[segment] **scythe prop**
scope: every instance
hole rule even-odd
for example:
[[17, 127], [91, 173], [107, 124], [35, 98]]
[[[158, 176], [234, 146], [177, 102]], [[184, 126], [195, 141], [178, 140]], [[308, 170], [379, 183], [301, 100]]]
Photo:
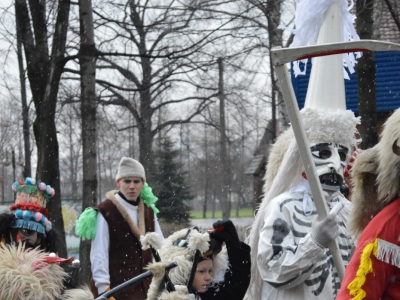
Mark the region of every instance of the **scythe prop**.
[[[287, 48], [283, 49], [279, 47], [271, 49], [272, 60], [276, 70], [277, 76], [281, 86], [282, 92], [297, 143], [299, 148], [300, 154], [311, 189], [319, 220], [324, 219], [329, 213], [328, 208], [324, 200], [322, 189], [316, 172], [309, 145], [299, 112], [298, 106], [291, 82], [290, 75], [286, 63], [307, 58], [353, 52], [382, 51], [400, 51], [400, 44], [370, 40], [359, 40], [361, 41], [342, 42], [312, 46], [299, 47], [295, 48]], [[329, 246], [339, 278], [342, 280], [344, 275], [344, 265], [337, 242], [336, 241]]]

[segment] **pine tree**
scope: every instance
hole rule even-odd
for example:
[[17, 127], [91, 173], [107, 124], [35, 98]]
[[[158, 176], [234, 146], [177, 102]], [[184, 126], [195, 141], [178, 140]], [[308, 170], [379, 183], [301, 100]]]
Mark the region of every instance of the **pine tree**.
[[152, 187], [158, 199], [156, 205], [160, 212], [159, 212], [157, 216], [161, 221], [179, 223], [189, 224], [190, 209], [192, 209], [183, 202], [186, 200], [192, 200], [193, 196], [190, 193], [189, 186], [185, 182], [186, 173], [182, 171], [182, 167], [178, 160], [179, 151], [173, 148], [173, 144], [169, 138], [165, 136], [160, 143], [160, 148], [156, 153], [156, 172], [154, 177], [156, 180], [156, 185]]

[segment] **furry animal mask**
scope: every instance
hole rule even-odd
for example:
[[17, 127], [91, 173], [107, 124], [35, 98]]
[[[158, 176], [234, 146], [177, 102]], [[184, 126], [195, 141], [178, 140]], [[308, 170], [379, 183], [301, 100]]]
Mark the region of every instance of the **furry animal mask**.
[[[174, 233], [162, 242], [160, 247], [159, 243], [152, 233], [146, 234], [145, 238], [141, 236], [142, 248], [146, 249], [150, 246], [157, 250], [162, 262], [165, 263], [175, 262], [177, 266], [169, 271], [169, 278], [175, 287], [176, 291], [171, 293], [159, 289], [162, 281], [160, 276], [154, 276], [148, 294], [148, 300], [161, 299], [193, 299], [194, 295], [190, 294], [187, 287], [188, 283], [194, 263], [194, 259], [197, 251], [204, 253], [210, 250], [210, 245], [209, 243], [210, 239], [209, 233], [202, 233], [195, 229], [183, 229]], [[224, 246], [221, 252], [212, 254], [214, 274], [212, 284], [216, 284], [223, 281], [225, 273], [228, 269], [228, 258], [226, 249]], [[158, 268], [157, 264], [151, 264], [148, 269]]]
[[400, 133], [399, 129], [400, 123], [400, 109], [397, 109], [385, 122], [379, 143], [373, 147], [362, 152], [355, 161], [351, 174], [352, 178], [352, 183], [354, 187], [352, 197], [353, 208], [349, 219], [350, 229], [357, 237], [376, 214], [400, 195], [400, 153], [399, 149]]

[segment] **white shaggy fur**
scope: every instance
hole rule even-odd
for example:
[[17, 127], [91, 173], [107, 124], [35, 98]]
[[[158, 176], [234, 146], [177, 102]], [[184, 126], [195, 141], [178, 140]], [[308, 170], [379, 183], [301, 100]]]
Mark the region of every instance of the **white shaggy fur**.
[[140, 237], [140, 241], [142, 245], [142, 249], [145, 250], [149, 249], [151, 245], [152, 248], [157, 250], [161, 248], [161, 245], [162, 241], [161, 236], [157, 233], [153, 232], [149, 232], [144, 235], [145, 236], [141, 235]]
[[350, 149], [357, 145], [358, 140], [356, 138], [357, 129], [356, 127], [360, 122], [360, 117], [355, 117], [353, 112], [349, 110], [328, 111], [314, 108], [305, 108], [300, 111], [301, 116], [308, 140], [311, 143], [320, 143], [324, 142], [343, 145]]
[[163, 277], [165, 273], [165, 269], [169, 264], [165, 262], [164, 263], [160, 262], [156, 263], [150, 263], [147, 267], [147, 269], [151, 271], [153, 275], [152, 281], [149, 288], [147, 295], [147, 300], [156, 300], [158, 296], [162, 290], [160, 290], [161, 286], [161, 284], [163, 281]]
[[49, 254], [36, 249], [26, 249], [20, 245], [17, 246], [13, 245], [0, 246], [0, 299], [8, 300], [31, 299], [54, 299], [60, 297], [63, 286], [63, 281], [67, 274], [58, 264], [48, 264], [42, 259]]
[[265, 183], [263, 187], [263, 192], [265, 196], [270, 188], [277, 174], [285, 154], [289, 146], [292, 139], [293, 139], [294, 135], [292, 128], [290, 127], [285, 131], [277, 138], [275, 143], [270, 147], [264, 180]]
[[84, 286], [84, 287], [77, 289], [73, 289], [65, 291], [65, 292], [62, 296], [61, 300], [94, 300], [94, 297], [88, 286]]
[[355, 161], [351, 171], [351, 182], [353, 187], [352, 194], [352, 208], [349, 217], [348, 223], [349, 229], [356, 240], [360, 234], [370, 221], [372, 217], [376, 215], [387, 203], [381, 203], [378, 201], [376, 181], [378, 165], [378, 149], [377, 145], [375, 147], [362, 151]]
[[194, 294], [187, 294], [189, 293], [183, 294], [177, 291], [176, 291], [171, 293], [165, 292], [164, 292], [159, 296], [158, 300], [194, 300]]
[[188, 248], [194, 251], [199, 250], [201, 253], [206, 252], [209, 248], [209, 244], [210, 238], [208, 233], [201, 233], [196, 230], [192, 230], [192, 231], [189, 237], [189, 241]]
[[389, 118], [385, 123], [382, 133], [380, 141], [377, 145], [378, 151], [378, 160], [379, 164], [377, 181], [378, 187], [378, 201], [386, 202], [386, 203], [392, 200], [399, 195], [400, 189], [400, 157], [392, 152], [392, 145], [397, 141], [397, 145], [400, 146], [400, 111], [398, 108]]
[[356, 159], [353, 166], [351, 175], [354, 188], [352, 194], [352, 201], [353, 207], [349, 219], [350, 229], [356, 238], [368, 224], [375, 215], [395, 199], [400, 196], [400, 157], [392, 152], [393, 144], [397, 141], [397, 145], [400, 145], [400, 109], [397, 109], [385, 122], [379, 143], [372, 148], [363, 151]]
[[[169, 277], [177, 290], [179, 286], [186, 287], [186, 286], [189, 279], [191, 270], [192, 269], [194, 256], [197, 249], [201, 252], [206, 252], [209, 248], [208, 240], [210, 240], [209, 233], [201, 233], [196, 230], [192, 230], [188, 238], [189, 242], [187, 247], [174, 246], [173, 243], [179, 239], [184, 238], [189, 230], [187, 229], [183, 229], [174, 233], [166, 239], [163, 240], [162, 245], [158, 252], [161, 258], [162, 262], [169, 263], [173, 261], [177, 263], [177, 266], [169, 271]], [[213, 255], [214, 273], [216, 276], [213, 281], [221, 281], [221, 279], [227, 270], [229, 262], [226, 249], [225, 246], [220, 253]], [[182, 299], [180, 298], [161, 298], [158, 299]], [[173, 297], [172, 292], [168, 297]], [[181, 298], [184, 299], [192, 299], [190, 298]]]

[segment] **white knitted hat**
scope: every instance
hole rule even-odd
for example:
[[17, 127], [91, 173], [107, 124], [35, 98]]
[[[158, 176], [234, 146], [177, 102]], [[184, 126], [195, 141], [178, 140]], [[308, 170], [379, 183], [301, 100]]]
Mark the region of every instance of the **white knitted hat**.
[[144, 182], [146, 181], [145, 172], [143, 165], [138, 161], [134, 159], [126, 157], [122, 157], [121, 162], [120, 160], [118, 171], [116, 175], [116, 181], [117, 181], [122, 178], [131, 177], [138, 177], [142, 178]]

